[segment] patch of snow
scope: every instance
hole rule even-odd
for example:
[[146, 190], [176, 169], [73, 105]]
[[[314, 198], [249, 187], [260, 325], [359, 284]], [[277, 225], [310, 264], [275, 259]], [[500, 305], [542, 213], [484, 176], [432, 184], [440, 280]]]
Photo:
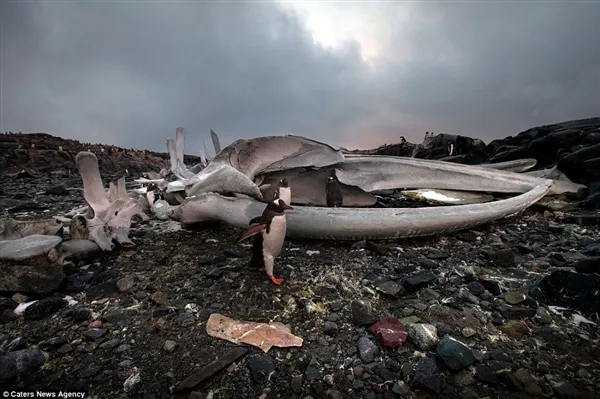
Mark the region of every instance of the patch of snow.
[[68, 306], [73, 306], [79, 303], [79, 302], [75, 300], [70, 296], [65, 296], [63, 299], [68, 302]]
[[568, 310], [570, 309], [558, 306], [548, 306], [548, 309], [554, 313], [558, 315], [563, 315], [559, 312], [562, 311]]
[[594, 322], [589, 320], [583, 316], [579, 314], [573, 314], [572, 317], [573, 318], [572, 323], [577, 326], [579, 326], [581, 322], [582, 323], [596, 325], [598, 325]]

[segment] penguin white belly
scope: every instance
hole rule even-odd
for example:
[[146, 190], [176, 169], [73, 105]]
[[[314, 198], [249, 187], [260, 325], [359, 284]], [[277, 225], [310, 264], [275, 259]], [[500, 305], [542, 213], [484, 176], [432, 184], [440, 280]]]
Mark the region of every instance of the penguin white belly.
[[283, 200], [286, 204], [290, 205], [291, 203], [291, 189], [288, 187], [280, 187], [279, 192], [279, 198]]
[[265, 266], [265, 270], [270, 277], [273, 273], [274, 262], [280, 253], [285, 239], [287, 225], [285, 215], [274, 216], [270, 224], [269, 232], [267, 235], [266, 230], [262, 233], [263, 241], [263, 254]]

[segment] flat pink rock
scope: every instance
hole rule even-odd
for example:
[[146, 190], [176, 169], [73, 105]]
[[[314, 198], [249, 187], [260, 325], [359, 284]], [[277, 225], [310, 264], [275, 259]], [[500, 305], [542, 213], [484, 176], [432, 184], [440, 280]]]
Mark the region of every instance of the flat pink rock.
[[388, 317], [380, 320], [374, 324], [369, 329], [369, 331], [376, 336], [383, 346], [390, 348], [397, 348], [406, 342], [408, 334], [405, 330], [405, 327], [400, 320], [392, 317]]
[[212, 313], [209, 318], [206, 325], [206, 329], [209, 336], [229, 341], [233, 343], [244, 343], [256, 346], [266, 352], [273, 346], [282, 347], [302, 347], [303, 339], [290, 333], [289, 329], [279, 323], [268, 324], [264, 323], [241, 321], [232, 319], [217, 313]]

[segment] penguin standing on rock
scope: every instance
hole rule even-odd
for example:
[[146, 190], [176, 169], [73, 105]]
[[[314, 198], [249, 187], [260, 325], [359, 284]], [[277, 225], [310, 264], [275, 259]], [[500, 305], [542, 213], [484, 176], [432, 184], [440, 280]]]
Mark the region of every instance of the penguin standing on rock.
[[287, 226], [285, 211], [294, 209], [286, 203], [283, 199], [279, 198], [268, 203], [261, 217], [255, 218], [250, 222], [257, 222], [258, 224], [252, 227], [241, 235], [235, 243], [238, 243], [249, 237], [253, 236], [257, 237], [253, 246], [253, 260], [258, 261], [262, 267], [260, 271], [265, 270], [270, 279], [274, 284], [279, 285], [283, 282], [283, 279], [274, 277], [273, 273], [274, 263], [281, 251], [285, 239]]
[[341, 187], [337, 178], [334, 173], [327, 178], [326, 187], [326, 202], [328, 207], [341, 207], [343, 202], [343, 197]]

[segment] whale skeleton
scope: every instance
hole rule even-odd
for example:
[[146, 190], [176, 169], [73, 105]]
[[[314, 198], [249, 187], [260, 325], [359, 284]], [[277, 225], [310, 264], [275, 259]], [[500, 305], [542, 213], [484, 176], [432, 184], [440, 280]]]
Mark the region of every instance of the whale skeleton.
[[[442, 161], [392, 156], [349, 154], [337, 147], [301, 136], [266, 136], [237, 140], [221, 150], [217, 135], [211, 130], [216, 156], [201, 170], [191, 176], [182, 163], [185, 134], [177, 135], [175, 141], [167, 145], [172, 165], [170, 170], [177, 171], [177, 178], [159, 183], [165, 193], [182, 193], [183, 202], [166, 204], [168, 217], [184, 224], [218, 221], [244, 229], [253, 217], [261, 214], [266, 200], [271, 197], [276, 182], [285, 176], [296, 189], [292, 190], [294, 211], [288, 213], [287, 236], [300, 238], [340, 240], [375, 239], [392, 239], [441, 234], [473, 227], [522, 212], [548, 194], [554, 184], [554, 180], [523, 173], [536, 165], [535, 159], [525, 159], [494, 164], [466, 165]], [[382, 190], [425, 190], [442, 191], [448, 197], [463, 195], [462, 205], [419, 208], [367, 208], [376, 202], [376, 193]], [[344, 206], [339, 208], [325, 208], [325, 179], [332, 173], [336, 173], [344, 195]], [[489, 193], [515, 196], [490, 202]], [[473, 193], [481, 193], [482, 203], [478, 203]], [[137, 183], [144, 184], [149, 180], [138, 179]]]

